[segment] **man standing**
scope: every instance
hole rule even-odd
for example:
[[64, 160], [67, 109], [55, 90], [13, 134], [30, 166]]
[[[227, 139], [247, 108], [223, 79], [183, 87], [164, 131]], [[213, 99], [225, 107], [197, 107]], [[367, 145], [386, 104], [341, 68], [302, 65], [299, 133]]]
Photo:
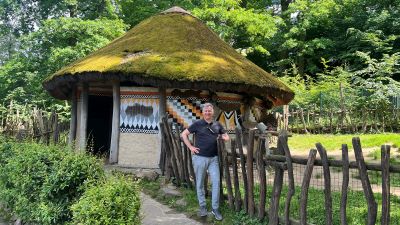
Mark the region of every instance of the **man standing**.
[[[181, 136], [184, 142], [192, 153], [192, 157], [193, 165], [196, 177], [196, 186], [197, 196], [200, 208], [199, 213], [202, 217], [208, 215], [206, 204], [204, 186], [204, 180], [208, 169], [212, 184], [212, 213], [217, 220], [222, 220], [222, 216], [219, 211], [220, 179], [220, 175], [218, 159], [217, 139], [220, 137], [225, 141], [229, 141], [229, 137], [220, 123], [213, 120], [214, 112], [213, 105], [210, 103], [204, 103], [202, 112], [203, 118], [195, 122], [182, 132]], [[188, 135], [193, 132], [195, 136], [195, 144], [194, 146], [189, 142]]]

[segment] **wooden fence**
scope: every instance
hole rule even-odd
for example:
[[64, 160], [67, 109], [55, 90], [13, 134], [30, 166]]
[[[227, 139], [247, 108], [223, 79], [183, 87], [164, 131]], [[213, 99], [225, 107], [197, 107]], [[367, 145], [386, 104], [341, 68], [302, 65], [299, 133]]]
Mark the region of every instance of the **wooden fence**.
[[390, 132], [395, 132], [400, 130], [400, 109], [394, 109], [388, 110], [380, 109], [376, 110], [376, 109], [361, 108], [356, 110], [326, 109], [320, 109], [314, 107], [310, 108], [284, 109], [282, 113], [275, 113], [276, 122], [272, 126], [287, 130], [294, 133], [312, 133], [316, 134], [325, 133], [347, 133]]
[[[219, 158], [221, 177], [221, 202], [226, 201], [230, 208], [237, 211], [244, 210], [250, 215], [262, 219], [268, 217], [269, 225], [280, 224], [307, 224], [307, 217], [308, 195], [314, 167], [322, 167], [324, 185], [320, 188], [324, 190], [325, 202], [324, 208], [320, 211], [325, 213], [325, 224], [333, 224], [332, 194], [331, 171], [335, 168], [341, 168], [342, 173], [341, 178], [340, 220], [341, 224], [347, 224], [347, 199], [351, 177], [349, 172], [352, 168], [358, 171], [363, 192], [367, 203], [368, 213], [367, 224], [375, 224], [377, 220], [378, 205], [374, 195], [369, 177], [369, 171], [381, 171], [381, 224], [390, 224], [390, 176], [400, 174], [400, 167], [389, 165], [390, 146], [382, 145], [382, 159], [380, 164], [365, 163], [359, 138], [353, 138], [352, 142], [356, 161], [349, 161], [348, 146], [342, 144], [342, 160], [330, 160], [325, 149], [320, 143], [315, 144], [317, 149], [310, 150], [308, 157], [292, 157], [287, 141], [288, 137], [284, 131], [278, 137], [277, 149], [269, 149], [268, 135], [262, 134], [257, 130], [250, 130], [247, 147], [242, 145], [242, 134], [240, 130], [236, 130], [236, 138], [232, 138], [229, 150], [222, 140], [218, 140]], [[163, 137], [162, 145], [163, 147], [160, 158], [160, 167], [167, 180], [173, 180], [177, 186], [195, 187], [195, 175], [193, 170], [190, 152], [179, 138], [179, 129], [174, 130], [172, 125], [164, 118], [161, 123], [161, 130]], [[299, 198], [299, 218], [290, 218], [292, 201], [297, 185], [301, 186]], [[302, 171], [301, 185], [294, 177], [294, 165], [304, 165], [306, 169]], [[267, 178], [273, 176], [272, 187], [268, 187], [272, 191], [268, 199], [267, 199]], [[279, 210], [280, 200], [284, 198], [282, 188], [287, 189], [283, 212]], [[267, 167], [273, 168], [273, 173], [267, 176]], [[266, 201], [269, 200], [269, 209], [266, 208]], [[317, 153], [321, 156], [317, 160]], [[274, 154], [265, 154], [272, 151]], [[258, 197], [255, 202], [256, 194]]]
[[0, 115], [0, 133], [6, 136], [13, 137], [17, 140], [34, 140], [45, 144], [56, 143], [66, 143], [66, 138], [61, 138], [60, 134], [65, 131], [69, 130], [69, 123], [64, 123], [60, 122], [58, 114], [54, 112], [49, 113], [37, 108], [26, 109], [22, 112], [18, 109], [13, 109], [11, 105], [8, 110]]

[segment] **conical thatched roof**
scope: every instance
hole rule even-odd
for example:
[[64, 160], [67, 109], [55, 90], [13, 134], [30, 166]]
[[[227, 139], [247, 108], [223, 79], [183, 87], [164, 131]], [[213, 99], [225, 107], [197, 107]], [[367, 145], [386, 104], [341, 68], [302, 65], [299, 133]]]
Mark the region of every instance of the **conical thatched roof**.
[[175, 7], [145, 20], [130, 30], [123, 36], [97, 51], [63, 68], [44, 81], [44, 87], [55, 97], [63, 99], [68, 98], [71, 86], [80, 81], [101, 81], [112, 80], [129, 81], [142, 85], [170, 88], [182, 88], [243, 93], [271, 101], [275, 105], [287, 104], [294, 96], [293, 92], [286, 86], [271, 75], [260, 68], [235, 51], [231, 46], [224, 42], [202, 22], [179, 7]]

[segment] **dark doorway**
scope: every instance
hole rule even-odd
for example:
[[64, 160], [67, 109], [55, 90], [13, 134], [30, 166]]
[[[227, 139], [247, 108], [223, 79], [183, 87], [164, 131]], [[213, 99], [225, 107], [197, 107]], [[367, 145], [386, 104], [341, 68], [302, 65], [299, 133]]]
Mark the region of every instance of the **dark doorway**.
[[87, 126], [88, 142], [88, 147], [87, 149], [96, 155], [108, 158], [109, 154], [110, 145], [111, 139], [111, 135], [112, 113], [113, 101], [111, 96], [96, 96], [90, 95], [88, 102], [88, 122]]

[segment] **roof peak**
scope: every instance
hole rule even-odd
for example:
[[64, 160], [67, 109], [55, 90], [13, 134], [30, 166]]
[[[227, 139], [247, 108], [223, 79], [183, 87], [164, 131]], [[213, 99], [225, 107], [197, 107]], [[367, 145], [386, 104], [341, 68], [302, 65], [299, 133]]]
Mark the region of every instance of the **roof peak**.
[[160, 13], [161, 14], [177, 13], [184, 14], [192, 15], [191, 13], [182, 8], [178, 6], [174, 6]]

